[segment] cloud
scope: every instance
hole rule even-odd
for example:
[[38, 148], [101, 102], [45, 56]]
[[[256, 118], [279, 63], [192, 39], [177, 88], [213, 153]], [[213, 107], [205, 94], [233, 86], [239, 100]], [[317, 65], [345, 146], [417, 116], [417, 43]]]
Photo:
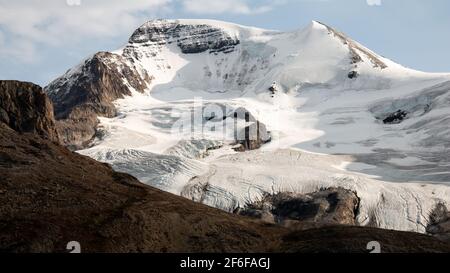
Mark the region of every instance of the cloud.
[[107, 35], [112, 35], [114, 29], [127, 27], [136, 21], [138, 13], [143, 11], [149, 13], [154, 9], [160, 8], [172, 1], [168, 0], [134, 0], [130, 1], [110, 0], [80, 1], [82, 0], [52, 0], [38, 1], [20, 0], [16, 1], [4, 0], [0, 0], [0, 26], [5, 26], [18, 35], [25, 35], [33, 38], [39, 40], [40, 37], [45, 38], [46, 34], [55, 34], [62, 35], [72, 33], [76, 34], [81, 33]]
[[[261, 3], [257, 5], [251, 4], [252, 1], [240, 0], [226, 0], [228, 1], [220, 0], [184, 0], [182, 4], [184, 9], [188, 12], [196, 14], [219, 14], [223, 13], [240, 14], [254, 14], [267, 12], [271, 10], [273, 6], [278, 5], [281, 1], [266, 1], [266, 3]], [[265, 2], [263, 1], [257, 1], [260, 2]]]
[[19, 0], [15, 1], [5, 0], [0, 0], [0, 30], [2, 34], [3, 43], [0, 52], [0, 58], [9, 57], [15, 57], [29, 60], [33, 57], [36, 46], [40, 44], [58, 46], [82, 42], [86, 39], [106, 37], [113, 37], [129, 31], [143, 22], [152, 14], [165, 9], [173, 1], [169, 0], [134, 0], [130, 1], [114, 0], [49, 0], [41, 1]]
[[382, 2], [381, 0], [366, 0], [367, 4], [370, 6], [381, 6]]

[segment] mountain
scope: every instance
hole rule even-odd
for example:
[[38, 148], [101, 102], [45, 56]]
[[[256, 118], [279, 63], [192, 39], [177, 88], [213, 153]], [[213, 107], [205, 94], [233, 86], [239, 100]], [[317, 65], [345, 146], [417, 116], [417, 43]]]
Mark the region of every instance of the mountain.
[[151, 20], [135, 30], [126, 45], [119, 50], [95, 54], [44, 88], [54, 103], [59, 126], [64, 143], [79, 153], [112, 165], [115, 170], [131, 174], [151, 186], [230, 212], [241, 209], [267, 195], [288, 194], [305, 194], [335, 187], [355, 192], [361, 200], [356, 224], [427, 233], [431, 214], [442, 204], [447, 207], [450, 201], [449, 147], [450, 75], [420, 72], [402, 66], [374, 52], [335, 29], [320, 22], [312, 22], [305, 28], [290, 32], [266, 30], [211, 20]]
[[23, 83], [16, 81], [0, 81], [0, 122], [4, 123], [15, 130], [21, 132], [35, 133], [52, 141], [59, 142], [59, 137], [55, 124], [53, 107], [51, 102], [42, 89], [42, 88], [31, 83]]
[[[40, 87], [32, 84], [14, 81], [0, 81], [0, 96], [3, 110], [0, 122], [0, 229], [0, 252], [67, 252], [67, 242], [76, 241], [80, 243], [82, 252], [110, 252], [114, 253], [137, 252], [259, 252], [366, 252], [367, 242], [375, 240], [381, 243], [383, 252], [449, 252], [450, 245], [433, 237], [414, 233], [390, 231], [372, 228], [333, 226], [314, 228], [305, 231], [290, 229], [228, 213], [164, 192], [143, 184], [130, 175], [116, 172], [108, 165], [70, 151], [48, 137], [54, 130], [54, 126], [40, 127], [45, 119], [48, 124], [55, 123], [51, 115], [53, 107]], [[342, 190], [330, 189], [320, 197], [330, 194], [353, 195]], [[339, 215], [346, 211], [346, 203], [338, 201]], [[436, 229], [441, 222], [438, 218], [440, 214], [435, 212]], [[321, 217], [330, 217], [334, 215], [321, 212]]]
[[78, 67], [68, 72], [64, 77], [60, 78], [47, 87], [48, 93], [55, 106], [55, 114], [58, 121], [58, 130], [65, 144], [74, 148], [74, 149], [82, 147], [91, 140], [95, 133], [95, 128], [98, 124], [97, 115], [108, 117], [114, 117], [117, 113], [112, 102], [117, 99], [121, 98], [125, 95], [131, 95], [130, 88], [143, 92], [147, 86], [147, 82], [151, 81], [150, 77], [141, 78], [133, 67], [126, 64], [125, 60], [121, 57], [107, 52], [101, 52], [96, 54]]

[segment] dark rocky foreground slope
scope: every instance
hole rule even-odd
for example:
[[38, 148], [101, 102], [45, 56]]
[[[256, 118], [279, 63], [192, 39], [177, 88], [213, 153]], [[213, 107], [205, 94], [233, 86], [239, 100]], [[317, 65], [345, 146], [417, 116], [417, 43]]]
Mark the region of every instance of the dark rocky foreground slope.
[[[24, 126], [21, 121], [12, 125], [2, 120], [0, 126], [0, 252], [65, 252], [68, 241], [80, 241], [83, 252], [279, 252], [366, 252], [366, 244], [371, 241], [380, 241], [383, 252], [450, 252], [450, 245], [429, 236], [419, 234], [358, 227], [340, 226], [298, 231], [241, 216], [229, 214], [144, 185], [131, 176], [116, 172], [109, 166], [72, 152], [46, 137], [47, 132], [22, 131], [17, 129]], [[0, 96], [2, 105], [11, 105], [21, 93], [8, 90], [10, 97]], [[27, 110], [33, 109], [38, 116], [50, 110], [46, 107], [39, 108], [31, 102]], [[22, 83], [15, 83], [15, 88], [22, 89]], [[13, 113], [5, 111], [9, 117]]]

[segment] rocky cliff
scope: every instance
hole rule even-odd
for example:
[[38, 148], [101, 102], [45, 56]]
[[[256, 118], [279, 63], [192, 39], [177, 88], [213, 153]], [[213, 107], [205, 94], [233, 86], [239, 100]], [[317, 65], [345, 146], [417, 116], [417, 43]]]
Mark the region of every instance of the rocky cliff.
[[65, 145], [75, 149], [86, 146], [95, 135], [96, 129], [98, 122], [98, 116], [109, 117], [113, 117], [117, 114], [113, 102], [127, 95], [131, 95], [132, 90], [139, 92], [143, 92], [151, 81], [151, 77], [147, 74], [140, 75], [138, 71], [126, 59], [119, 55], [107, 52], [99, 52], [84, 62], [50, 84], [45, 89], [50, 98], [54, 104], [58, 130]]
[[235, 47], [241, 43], [238, 38], [233, 36], [219, 28], [205, 24], [191, 25], [193, 24], [185, 24], [172, 20], [153, 20], [144, 24], [133, 33], [129, 40], [130, 45], [129, 49], [136, 45], [141, 45], [153, 47], [156, 47], [164, 45], [175, 44], [180, 48], [182, 53], [187, 54], [192, 54], [205, 52], [214, 53], [223, 52], [225, 53], [233, 51]]
[[0, 121], [6, 124], [10, 127], [18, 132], [23, 133], [27, 132], [34, 133], [53, 141], [58, 142], [59, 139], [54, 119], [53, 108], [52, 104], [41, 88], [35, 84], [15, 81], [0, 81]]

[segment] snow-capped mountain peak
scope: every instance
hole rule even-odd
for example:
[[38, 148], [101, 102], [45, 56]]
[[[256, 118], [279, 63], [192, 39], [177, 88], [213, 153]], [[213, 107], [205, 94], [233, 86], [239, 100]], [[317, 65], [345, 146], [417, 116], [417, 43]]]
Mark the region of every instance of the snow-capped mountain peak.
[[[439, 202], [450, 202], [449, 186], [390, 183], [411, 181], [423, 183], [450, 181], [448, 150], [450, 144], [448, 126], [450, 78], [449, 74], [433, 74], [411, 70], [383, 57], [330, 26], [314, 21], [304, 28], [289, 32], [260, 29], [212, 20], [151, 20], [135, 30], [125, 46], [113, 52], [98, 53], [50, 84], [46, 89], [57, 109], [68, 142], [90, 147], [79, 152], [111, 164], [118, 170], [133, 174], [145, 183], [229, 211], [263, 194], [284, 191], [304, 192], [322, 187], [343, 187], [357, 192], [362, 201], [358, 218], [360, 224], [375, 223], [378, 227], [423, 231], [428, 220], [425, 214]], [[246, 135], [249, 128], [255, 128], [258, 139], [236, 142], [233, 136]], [[243, 126], [226, 131], [237, 112], [244, 113]], [[188, 130], [180, 130], [180, 124], [187, 125]]]
[[[345, 89], [356, 88], [377, 89], [386, 85], [394, 78], [429, 76], [419, 72], [407, 69], [377, 54], [333, 28], [314, 20], [307, 27], [291, 32], [282, 32], [249, 27], [213, 20], [197, 20], [189, 19], [169, 20], [159, 19], [148, 21], [135, 30], [124, 47], [114, 52], [115, 58], [127, 63], [131, 70], [136, 70], [143, 79], [153, 78], [148, 90], [159, 89], [163, 85], [166, 90], [169, 84], [173, 88], [182, 86], [191, 89], [196, 89], [214, 92], [233, 91], [260, 93], [267, 90], [273, 82], [277, 82], [286, 91], [295, 91], [301, 86], [321, 85], [326, 86], [340, 86]], [[73, 78], [76, 73], [72, 70], [61, 78], [68, 79]], [[82, 65], [76, 68], [75, 72], [83, 71]], [[367, 79], [379, 78], [376, 83]], [[61, 82], [60, 78], [54, 82]], [[58, 88], [51, 88], [52, 92]]]

